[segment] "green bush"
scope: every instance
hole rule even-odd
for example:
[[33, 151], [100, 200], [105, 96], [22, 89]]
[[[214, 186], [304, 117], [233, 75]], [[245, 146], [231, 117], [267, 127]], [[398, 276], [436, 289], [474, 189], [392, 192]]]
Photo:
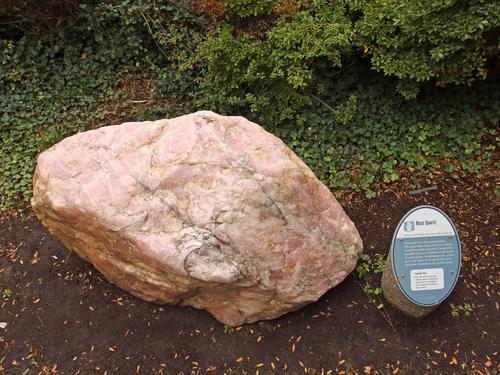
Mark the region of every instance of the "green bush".
[[484, 82], [473, 87], [450, 88], [445, 92], [429, 89], [425, 98], [418, 101], [407, 101], [395, 91], [395, 84], [382, 79], [362, 66], [354, 66], [340, 75], [336, 82], [328, 83], [326, 76], [322, 81], [325, 86], [319, 99], [303, 116], [303, 124], [294, 123], [271, 128], [273, 132], [285, 140], [288, 144], [334, 192], [363, 191], [369, 197], [375, 196], [373, 186], [380, 182], [391, 183], [404, 177], [413, 185], [424, 183], [434, 183], [436, 178], [441, 179], [444, 174], [457, 178], [470, 174], [481, 175], [484, 166], [493, 163], [493, 154], [498, 146], [498, 134], [495, 128], [486, 125], [500, 122], [500, 91], [494, 82]]
[[273, 7], [277, 2], [277, 0], [223, 0], [222, 2], [225, 15], [230, 16], [242, 17], [255, 16], [271, 13]]
[[486, 78], [490, 61], [498, 58], [500, 35], [500, 13], [498, 0], [474, 0], [468, 1], [446, 0], [389, 0], [385, 1], [363, 0], [350, 0], [350, 5], [361, 13], [361, 18], [355, 26], [359, 44], [370, 57], [373, 68], [400, 79], [398, 91], [408, 98], [415, 97], [418, 93], [421, 83], [433, 80], [438, 87], [453, 84], [469, 84], [478, 79]]
[[316, 1], [310, 5], [303, 7], [292, 13], [281, 14], [266, 32], [256, 35], [251, 32], [242, 32], [235, 26], [222, 21], [209, 33], [198, 49], [197, 62], [203, 66], [199, 79], [200, 97], [197, 103], [201, 107], [207, 107], [224, 113], [249, 111], [258, 115], [259, 120], [266, 123], [279, 123], [293, 118], [312, 101], [303, 91], [312, 83], [317, 66], [327, 66], [329, 70], [342, 66], [342, 58], [349, 56], [352, 36], [351, 23], [345, 15], [345, 8], [340, 2], [334, 6], [327, 1]]

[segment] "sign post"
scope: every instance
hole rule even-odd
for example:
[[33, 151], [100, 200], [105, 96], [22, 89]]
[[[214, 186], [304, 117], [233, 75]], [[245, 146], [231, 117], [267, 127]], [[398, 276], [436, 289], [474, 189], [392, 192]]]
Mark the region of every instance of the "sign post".
[[451, 220], [444, 212], [435, 207], [426, 205], [417, 207], [407, 212], [396, 228], [392, 241], [390, 251], [382, 278], [382, 288], [385, 298], [393, 305], [407, 315], [418, 317], [424, 316], [436, 308], [452, 291], [457, 281], [460, 270], [461, 258], [461, 248], [459, 239], [456, 229]]

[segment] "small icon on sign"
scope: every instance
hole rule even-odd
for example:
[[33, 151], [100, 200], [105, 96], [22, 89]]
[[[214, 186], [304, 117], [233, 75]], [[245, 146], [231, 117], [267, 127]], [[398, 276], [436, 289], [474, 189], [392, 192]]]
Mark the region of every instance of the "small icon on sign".
[[403, 228], [405, 232], [413, 232], [415, 229], [415, 223], [412, 221], [407, 221], [405, 222], [404, 223], [404, 228]]

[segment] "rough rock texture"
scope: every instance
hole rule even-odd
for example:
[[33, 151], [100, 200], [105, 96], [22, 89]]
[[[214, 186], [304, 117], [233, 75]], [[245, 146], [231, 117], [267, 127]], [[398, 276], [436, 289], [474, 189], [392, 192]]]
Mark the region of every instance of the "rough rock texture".
[[169, 120], [123, 124], [89, 131], [69, 137], [39, 156], [34, 179], [33, 209], [42, 223], [68, 247], [90, 262], [112, 282], [142, 299], [159, 303], [188, 305], [207, 310], [223, 323], [233, 326], [276, 317], [316, 300], [329, 289], [339, 283], [351, 272], [362, 249], [362, 242], [356, 228], [328, 190], [282, 141], [242, 117], [226, 117], [204, 111]]
[[417, 318], [425, 316], [436, 309], [440, 305], [430, 306], [423, 306], [417, 305], [410, 301], [403, 293], [400, 288], [397, 280], [393, 273], [390, 253], [387, 258], [385, 268], [382, 277], [381, 283], [383, 294], [389, 303], [406, 315]]

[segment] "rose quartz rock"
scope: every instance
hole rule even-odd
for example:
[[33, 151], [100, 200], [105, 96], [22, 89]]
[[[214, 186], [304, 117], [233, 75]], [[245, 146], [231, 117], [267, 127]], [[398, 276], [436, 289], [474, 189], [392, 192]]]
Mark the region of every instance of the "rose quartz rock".
[[328, 290], [339, 283], [351, 272], [362, 249], [362, 242], [354, 225], [329, 191], [300, 159], [279, 139], [242, 117], [227, 117], [204, 111], [168, 120], [129, 123], [92, 130], [69, 137], [39, 155], [34, 180], [33, 208], [40, 221], [69, 248], [94, 265], [111, 282], [145, 300], [160, 303], [187, 305], [207, 310], [223, 323], [234, 326], [277, 317], [316, 300]]

